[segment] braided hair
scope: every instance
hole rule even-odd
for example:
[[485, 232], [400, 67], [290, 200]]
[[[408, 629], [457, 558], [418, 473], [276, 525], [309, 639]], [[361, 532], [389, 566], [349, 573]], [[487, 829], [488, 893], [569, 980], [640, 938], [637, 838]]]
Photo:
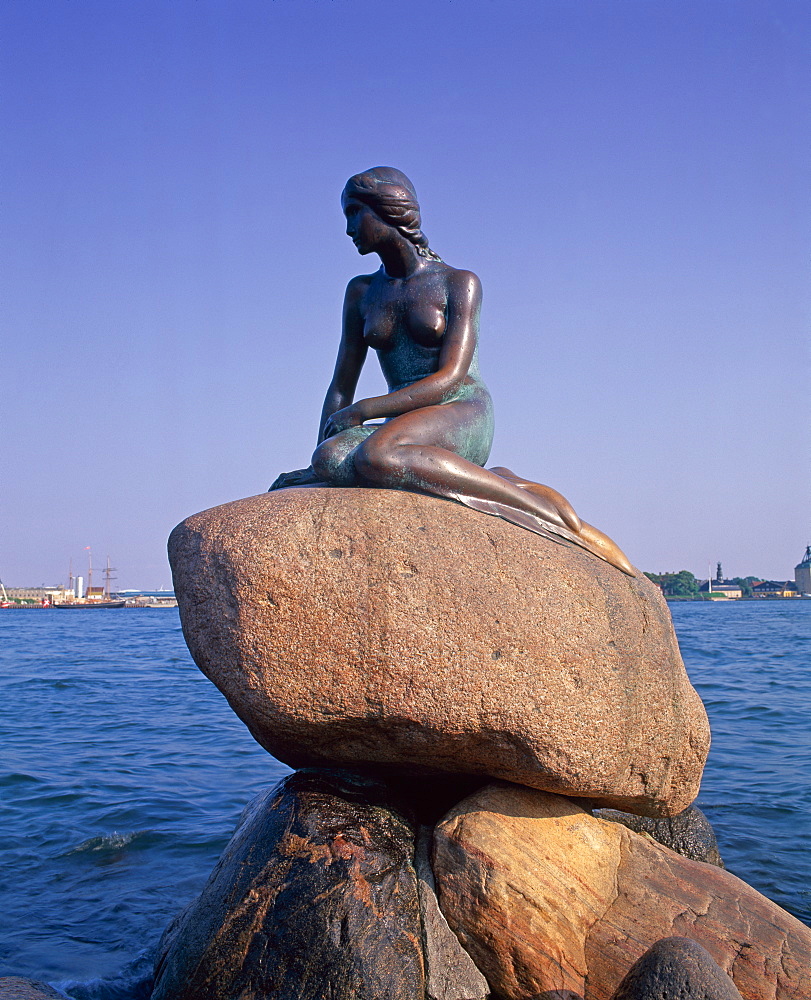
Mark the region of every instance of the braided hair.
[[419, 255], [429, 260], [441, 262], [441, 258], [430, 249], [427, 237], [422, 232], [419, 206], [413, 185], [405, 174], [395, 168], [382, 166], [371, 168], [350, 178], [343, 191], [343, 198], [354, 198], [369, 206], [382, 220], [394, 228], [414, 245]]

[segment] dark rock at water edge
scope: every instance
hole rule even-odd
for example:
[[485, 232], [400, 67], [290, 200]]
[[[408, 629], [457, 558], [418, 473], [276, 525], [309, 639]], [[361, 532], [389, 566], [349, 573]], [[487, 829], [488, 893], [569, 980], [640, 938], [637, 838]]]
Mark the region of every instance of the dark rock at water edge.
[[659, 843], [688, 858], [725, 868], [712, 827], [704, 813], [692, 804], [682, 812], [672, 817], [656, 819], [610, 809], [598, 809], [593, 812], [598, 818], [622, 824], [634, 832], [648, 835]]
[[693, 940], [681, 937], [670, 937], [659, 941], [637, 960], [622, 981], [614, 995], [613, 1000], [700, 1000], [741, 1000], [741, 995], [732, 980], [717, 964], [707, 950]]
[[292, 774], [274, 788], [257, 796], [246, 808], [233, 837], [200, 896], [169, 927], [159, 947], [153, 1000], [213, 1000], [242, 996], [280, 1000], [342, 1000], [425, 1000], [425, 980], [417, 881], [413, 860], [415, 829], [405, 810], [381, 781], [337, 769], [310, 769]]
[[0, 1000], [52, 1000], [56, 998], [64, 1000], [64, 995], [45, 983], [24, 977], [12, 976], [2, 976], [0, 980]]
[[[611, 1000], [742, 1000], [741, 995], [730, 978], [717, 964], [707, 950], [693, 940], [680, 937], [670, 937], [657, 942], [635, 962], [614, 993]], [[530, 1000], [583, 1000], [582, 995], [565, 989], [547, 991], [536, 995]]]

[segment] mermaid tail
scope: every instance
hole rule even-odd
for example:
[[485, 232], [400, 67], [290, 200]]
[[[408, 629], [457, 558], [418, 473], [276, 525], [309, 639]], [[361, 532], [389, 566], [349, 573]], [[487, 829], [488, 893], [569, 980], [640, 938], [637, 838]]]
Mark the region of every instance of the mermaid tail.
[[580, 538], [587, 542], [591, 552], [618, 568], [629, 576], [637, 576], [636, 571], [620, 548], [605, 534], [586, 522], [582, 522]]
[[540, 517], [499, 502], [458, 494], [445, 494], [474, 509], [502, 518], [557, 543], [568, 542], [576, 545], [614, 566], [630, 576], [636, 576], [636, 572], [623, 552], [609, 537], [592, 526], [580, 520], [562, 495], [548, 487], [522, 478], [503, 467], [493, 467], [489, 471], [551, 501], [561, 512], [566, 521], [571, 523], [571, 514], [579, 525], [579, 531], [544, 520]]

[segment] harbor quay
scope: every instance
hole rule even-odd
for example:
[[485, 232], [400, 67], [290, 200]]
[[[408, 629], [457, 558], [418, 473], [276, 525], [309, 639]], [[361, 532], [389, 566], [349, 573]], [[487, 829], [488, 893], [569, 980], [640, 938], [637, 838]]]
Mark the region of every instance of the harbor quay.
[[113, 607], [134, 609], [153, 608], [172, 608], [178, 605], [173, 591], [163, 590], [130, 590], [105, 592], [104, 588], [81, 588], [80, 592], [58, 585], [59, 586], [21, 587], [3, 587], [0, 596], [0, 609], [40, 609], [74, 607], [86, 607], [90, 608]]

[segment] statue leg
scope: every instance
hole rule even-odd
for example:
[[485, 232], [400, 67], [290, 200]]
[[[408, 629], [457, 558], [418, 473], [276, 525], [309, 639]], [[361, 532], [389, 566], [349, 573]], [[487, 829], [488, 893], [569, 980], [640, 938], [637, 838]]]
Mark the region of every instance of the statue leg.
[[355, 472], [369, 485], [406, 489], [419, 489], [442, 496], [464, 495], [503, 504], [531, 514], [551, 523], [577, 531], [581, 524], [568, 503], [559, 507], [548, 497], [531, 492], [500, 476], [468, 461], [460, 455], [471, 425], [475, 425], [478, 415], [475, 403], [464, 401], [421, 408], [393, 418], [377, 429], [358, 447], [353, 456]]
[[[610, 563], [630, 575], [635, 575], [633, 568], [625, 555], [612, 539], [588, 523], [581, 521], [578, 533], [591, 547], [597, 551]], [[549, 487], [530, 481], [518, 476], [510, 470], [503, 467], [493, 467], [491, 471], [513, 482], [522, 488], [548, 499], [552, 502], [562, 501], [568, 503], [559, 493]]]
[[567, 513], [567, 525], [575, 531], [579, 531], [581, 522], [568, 500], [561, 494], [550, 487], [530, 481], [518, 476], [510, 470], [504, 467], [491, 467], [489, 471], [512, 482], [516, 485], [544, 498], [558, 509]]

